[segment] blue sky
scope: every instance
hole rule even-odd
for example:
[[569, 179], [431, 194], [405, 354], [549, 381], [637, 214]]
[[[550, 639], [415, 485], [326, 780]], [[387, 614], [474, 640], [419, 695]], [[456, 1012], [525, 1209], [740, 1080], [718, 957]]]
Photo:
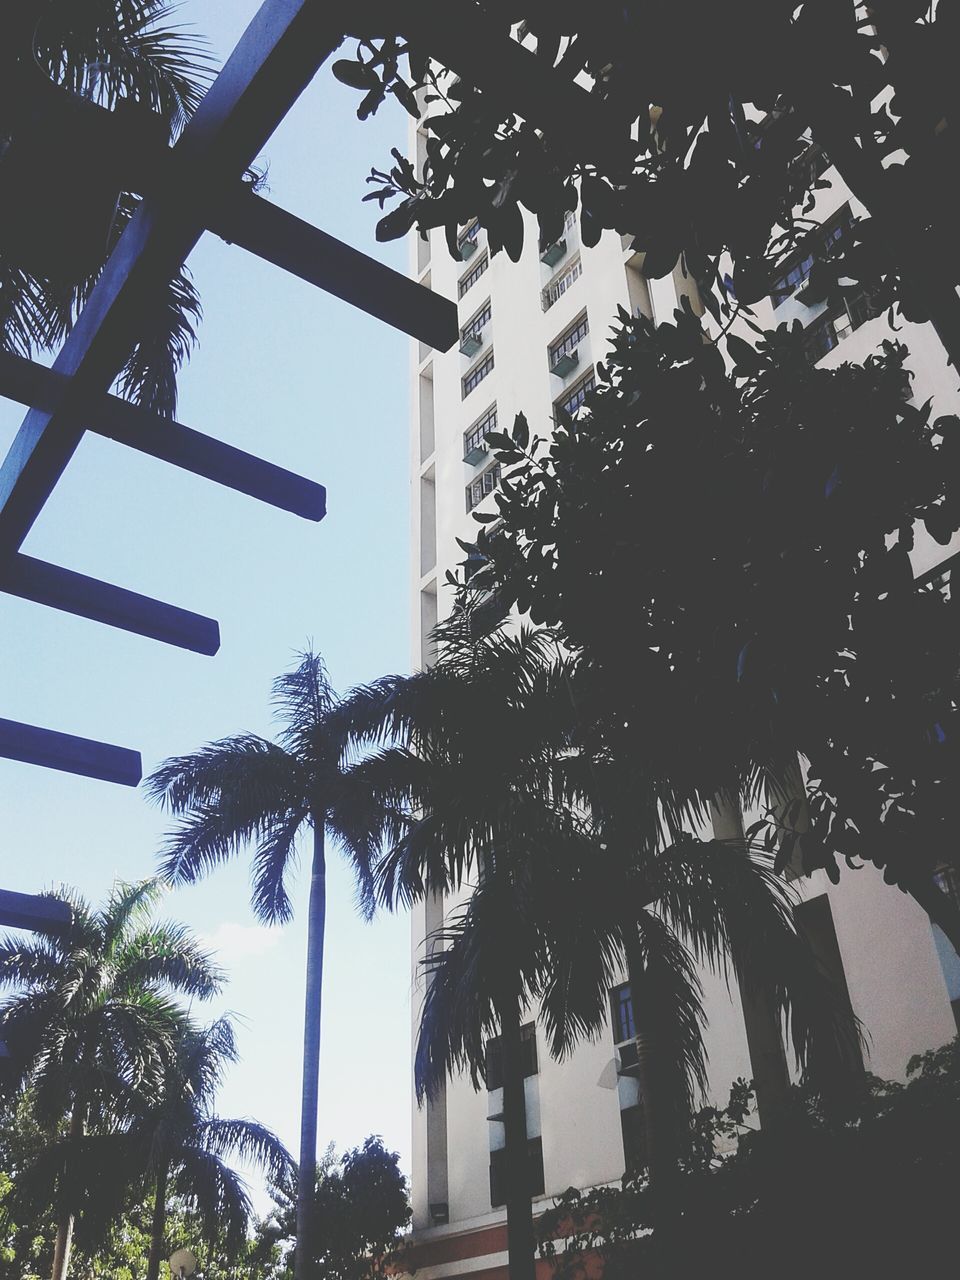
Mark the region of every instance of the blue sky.
[[[321, 650], [338, 688], [408, 667], [408, 590], [407, 341], [402, 335], [207, 234], [190, 260], [206, 311], [198, 350], [181, 379], [180, 421], [325, 483], [329, 515], [316, 525], [268, 508], [95, 436], [87, 436], [24, 547], [28, 553], [215, 617], [221, 624], [222, 648], [215, 658], [203, 658], [0, 595], [0, 715], [141, 749], [146, 768], [236, 729], [270, 733], [269, 683], [309, 641]], [[345, 1146], [376, 1132], [409, 1160], [409, 926], [406, 918], [362, 922], [354, 911], [347, 865], [331, 859], [321, 1082], [320, 1142]], [[239, 862], [196, 887], [170, 893], [164, 914], [186, 921], [216, 945], [233, 978], [221, 1007], [239, 1014], [242, 1060], [222, 1092], [222, 1114], [255, 1115], [297, 1148], [306, 878], [297, 881], [298, 920], [282, 931], [261, 931], [249, 911], [246, 866]], [[26, 892], [64, 881], [99, 901], [117, 876], [132, 880], [151, 874], [166, 821], [138, 792], [0, 760], [0, 883]], [[376, 205], [360, 203], [366, 173], [406, 139], [404, 114], [386, 107], [373, 122], [355, 121], [356, 95], [322, 71], [265, 150], [272, 200], [402, 271], [404, 245], [375, 245]], [[258, 5], [255, 0], [186, 0], [179, 17], [207, 35], [218, 58], [224, 58]], [[0, 399], [0, 445], [5, 451], [22, 417], [21, 408]]]

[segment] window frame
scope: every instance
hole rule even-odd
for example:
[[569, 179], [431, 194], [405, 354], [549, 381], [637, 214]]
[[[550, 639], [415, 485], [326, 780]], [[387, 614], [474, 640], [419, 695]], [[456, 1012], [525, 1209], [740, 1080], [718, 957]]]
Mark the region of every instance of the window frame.
[[548, 364], [552, 371], [563, 356], [571, 353], [578, 348], [588, 335], [590, 331], [587, 311], [585, 310], [548, 346]]
[[462, 401], [466, 399], [492, 372], [495, 366], [495, 355], [493, 347], [490, 347], [472, 367], [461, 378]]
[[470, 269], [461, 276], [458, 281], [458, 300], [462, 299], [466, 294], [486, 272], [489, 266], [489, 252], [485, 249], [477, 262], [472, 265]]

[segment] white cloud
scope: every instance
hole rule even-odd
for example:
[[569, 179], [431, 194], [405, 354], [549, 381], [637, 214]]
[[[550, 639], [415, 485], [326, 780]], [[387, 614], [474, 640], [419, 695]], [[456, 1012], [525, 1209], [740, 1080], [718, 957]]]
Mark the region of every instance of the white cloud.
[[218, 960], [222, 963], [228, 965], [244, 959], [260, 956], [273, 949], [280, 940], [281, 932], [279, 928], [252, 924], [248, 925], [224, 920], [213, 933], [204, 936], [201, 941], [205, 949], [215, 953]]

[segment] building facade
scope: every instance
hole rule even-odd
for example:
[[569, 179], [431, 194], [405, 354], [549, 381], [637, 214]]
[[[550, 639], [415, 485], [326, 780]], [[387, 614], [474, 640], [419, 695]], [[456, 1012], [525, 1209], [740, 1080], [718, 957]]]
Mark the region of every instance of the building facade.
[[[414, 242], [410, 269], [417, 280], [459, 301], [460, 346], [443, 355], [420, 344], [412, 350], [411, 429], [412, 656], [415, 668], [432, 661], [430, 630], [453, 602], [444, 576], [464, 559], [455, 538], [475, 539], [474, 510], [491, 510], [500, 473], [482, 438], [488, 430], [508, 428], [523, 410], [533, 433], [548, 436], [557, 405], [574, 413], [592, 384], [619, 307], [667, 321], [690, 284], [679, 270], [665, 280], [647, 281], [640, 256], [610, 232], [592, 249], [581, 244], [574, 215], [555, 245], [538, 244], [535, 220], [527, 218], [525, 251], [518, 265], [490, 252], [477, 226], [462, 229], [459, 260], [451, 258], [440, 232]], [[880, 1077], [901, 1078], [911, 1054], [943, 1043], [956, 1033], [955, 1011], [960, 1007], [960, 965], [913, 901], [884, 885], [880, 873], [871, 865], [831, 886], [822, 872], [800, 882], [804, 923], [825, 961], [842, 979], [866, 1033], [865, 1066]], [[505, 1211], [502, 1206], [502, 1100], [493, 1045], [486, 1090], [475, 1092], [467, 1078], [450, 1080], [442, 1097], [413, 1112], [413, 1209], [418, 1273], [428, 1280], [463, 1274], [485, 1280], [506, 1275]], [[584, 1045], [561, 1065], [550, 1059], [531, 1010], [525, 1041], [527, 1132], [543, 1205], [568, 1188], [616, 1182], [640, 1153], [637, 1084], [630, 1071], [633, 1031], [629, 991], [624, 984], [610, 991], [610, 1027], [596, 1042]], [[770, 298], [753, 309], [763, 328], [799, 317], [805, 327], [810, 360], [827, 366], [864, 359], [889, 332], [885, 316], [875, 316], [865, 295], [834, 306], [806, 305], [803, 292], [812, 257], [808, 254], [788, 263]], [[721, 979], [705, 973], [711, 1102], [724, 1103], [735, 1078], [761, 1076], [765, 1057], [780, 1053]], [[908, 346], [917, 402], [933, 395], [937, 413], [960, 412], [957, 378], [928, 328], [906, 324], [897, 335]], [[424, 940], [457, 904], [432, 900], [413, 912], [411, 965], [414, 978], [414, 1036], [419, 1021]], [[832, 186], [818, 193], [816, 211], [824, 248], [858, 206], [830, 172]], [[945, 550], [918, 534], [915, 556], [918, 574], [944, 558]], [[716, 834], [733, 835], [730, 815], [717, 814]]]

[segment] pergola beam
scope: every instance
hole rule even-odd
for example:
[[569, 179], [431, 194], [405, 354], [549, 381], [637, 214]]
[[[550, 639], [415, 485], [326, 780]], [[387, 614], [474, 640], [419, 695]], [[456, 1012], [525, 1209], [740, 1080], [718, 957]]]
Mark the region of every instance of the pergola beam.
[[459, 338], [459, 324], [456, 304], [253, 193], [231, 199], [222, 212], [208, 222], [212, 232], [440, 351], [448, 351]]
[[[319, 484], [188, 427], [111, 395], [93, 398], [79, 416], [82, 427], [272, 506], [316, 522], [323, 518], [326, 508], [325, 487]], [[0, 394], [36, 409], [54, 411], [65, 397], [70, 380], [51, 369], [10, 353], [0, 352]]]
[[137, 786], [142, 776], [142, 764], [139, 752], [92, 740], [5, 719], [0, 719], [0, 757], [127, 786]]
[[67, 903], [45, 895], [33, 895], [0, 889], [0, 926], [17, 928], [50, 935], [60, 935], [70, 928], [72, 913]]
[[258, 11], [170, 153], [164, 189], [145, 197], [125, 230], [53, 366], [71, 381], [62, 403], [56, 410], [30, 409], [0, 469], [0, 555], [18, 551], [84, 433], [77, 416], [92, 396], [104, 396], [119, 373], [138, 327], [138, 316], [182, 265], [204, 230], [202, 206], [214, 207], [224, 191], [234, 190], [259, 152], [324, 61], [343, 39], [327, 9], [311, 0], [269, 0]]
[[17, 552], [0, 566], [0, 591], [107, 625], [207, 656], [217, 653], [220, 646], [219, 626], [215, 620]]

